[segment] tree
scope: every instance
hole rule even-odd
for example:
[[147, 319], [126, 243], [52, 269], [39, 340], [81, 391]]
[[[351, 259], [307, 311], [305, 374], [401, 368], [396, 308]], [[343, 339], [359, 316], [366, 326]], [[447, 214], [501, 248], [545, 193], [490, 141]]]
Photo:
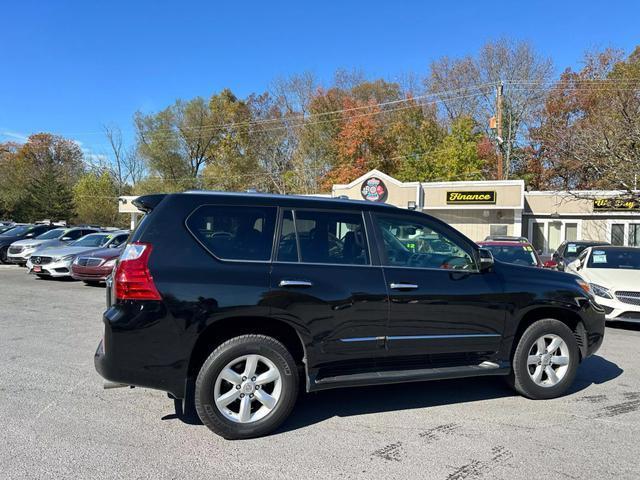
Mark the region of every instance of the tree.
[[73, 197], [76, 210], [76, 218], [78, 222], [82, 223], [104, 225], [112, 225], [116, 223], [118, 219], [118, 197], [119, 195], [117, 181], [113, 178], [109, 172], [105, 171], [100, 174], [93, 172], [83, 175], [78, 181], [73, 189]]
[[487, 135], [493, 134], [488, 127], [488, 119], [496, 114], [495, 88], [504, 81], [502, 139], [500, 146], [503, 154], [505, 177], [509, 176], [513, 169], [513, 165], [521, 161], [518, 155], [522, 153], [528, 137], [528, 130], [535, 118], [536, 113], [545, 100], [545, 90], [551, 78], [553, 68], [551, 60], [538, 54], [529, 43], [502, 39], [484, 44], [477, 56], [453, 60], [445, 57], [432, 63], [429, 76], [425, 81], [427, 87], [441, 102], [443, 111], [449, 122], [466, 115], [474, 119]]
[[139, 112], [134, 116], [137, 134], [138, 152], [147, 161], [152, 174], [160, 176], [166, 184], [171, 184], [179, 189], [197, 187], [200, 183], [200, 175], [205, 167], [210, 168], [207, 177], [209, 184], [222, 187], [232, 187], [227, 181], [236, 168], [240, 166], [246, 143], [247, 122], [250, 120], [248, 107], [229, 90], [224, 90], [219, 94], [213, 95], [208, 103], [201, 96], [188, 101], [178, 100], [170, 107], [155, 114], [145, 115]]
[[112, 157], [110, 161], [102, 162], [96, 165], [98, 171], [108, 170], [111, 176], [115, 181], [119, 195], [124, 195], [123, 191], [127, 190], [131, 185], [135, 185], [138, 182], [145, 176], [146, 166], [144, 161], [137, 152], [135, 148], [127, 148], [124, 144], [121, 130], [117, 127], [113, 126], [104, 126], [103, 129], [111, 150]]
[[15, 164], [23, 168], [26, 173], [26, 185], [24, 189], [25, 194], [16, 210], [19, 214], [21, 219], [32, 221], [46, 218], [60, 220], [70, 220], [74, 214], [74, 208], [71, 189], [76, 180], [83, 173], [84, 167], [82, 150], [76, 142], [47, 133], [40, 133], [29, 136], [27, 140], [15, 153]]
[[0, 218], [14, 219], [18, 219], [22, 218], [24, 204], [27, 197], [26, 189], [29, 183], [30, 177], [30, 172], [28, 163], [25, 158], [17, 155], [21, 145], [13, 142], [8, 142], [0, 144]]
[[64, 220], [68, 222], [73, 218], [75, 213], [72, 192], [71, 188], [61, 179], [53, 164], [46, 164], [41, 169], [38, 175], [27, 187], [27, 196], [23, 210], [24, 218], [29, 221], [34, 221], [46, 219], [55, 220]]
[[530, 154], [530, 163], [539, 165], [539, 175], [536, 182], [544, 188], [585, 189], [593, 188], [626, 190], [630, 195], [637, 195], [637, 180], [640, 175], [640, 48], [638, 48], [625, 60], [621, 52], [609, 49], [587, 55], [583, 69], [577, 72], [567, 69], [551, 90], [542, 111], [539, 127], [532, 130], [532, 142], [534, 147]]

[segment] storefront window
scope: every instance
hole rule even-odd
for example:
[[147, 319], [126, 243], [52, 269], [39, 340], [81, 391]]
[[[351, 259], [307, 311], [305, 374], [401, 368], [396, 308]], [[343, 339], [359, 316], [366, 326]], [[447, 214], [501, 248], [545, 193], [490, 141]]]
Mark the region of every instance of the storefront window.
[[506, 236], [508, 232], [508, 226], [506, 225], [490, 225], [490, 235], [493, 236]]
[[566, 223], [565, 226], [565, 240], [568, 241], [576, 241], [577, 239], [578, 227], [577, 223]]
[[532, 231], [532, 243], [536, 251], [544, 251], [544, 246], [545, 248], [544, 241], [545, 240], [544, 233], [544, 229], [545, 223], [534, 223]]
[[611, 224], [611, 244], [614, 245], [620, 245], [618, 246], [624, 245], [624, 236], [625, 224]]
[[640, 224], [629, 224], [629, 246], [640, 247]]
[[549, 251], [555, 251], [561, 242], [561, 238], [562, 222], [553, 222], [549, 224], [549, 228], [548, 247]]

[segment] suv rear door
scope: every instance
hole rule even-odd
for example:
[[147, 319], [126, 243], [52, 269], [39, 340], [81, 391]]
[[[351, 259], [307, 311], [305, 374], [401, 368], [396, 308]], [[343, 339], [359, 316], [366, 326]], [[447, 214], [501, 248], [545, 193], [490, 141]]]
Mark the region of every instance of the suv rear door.
[[297, 324], [304, 333], [310, 373], [323, 364], [347, 360], [376, 358], [385, 355], [385, 340], [388, 315], [387, 293], [381, 266], [372, 261], [370, 241], [362, 210], [281, 209], [275, 257], [272, 267], [270, 295], [273, 315]]
[[390, 298], [390, 314], [388, 340], [389, 355], [404, 356], [437, 354], [494, 352], [498, 350], [502, 339], [505, 315], [501, 282], [495, 272], [478, 272], [473, 246], [470, 241], [449, 227], [426, 216], [373, 213], [378, 243], [382, 247], [380, 253]]

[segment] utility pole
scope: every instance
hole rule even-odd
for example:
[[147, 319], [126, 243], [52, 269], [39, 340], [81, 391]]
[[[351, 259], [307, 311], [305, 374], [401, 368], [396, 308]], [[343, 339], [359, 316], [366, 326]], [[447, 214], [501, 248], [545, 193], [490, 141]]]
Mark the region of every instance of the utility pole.
[[502, 128], [503, 122], [502, 118], [503, 102], [503, 82], [501, 81], [496, 87], [496, 136], [498, 151], [497, 178], [499, 180], [504, 179], [504, 161], [502, 151], [502, 145], [503, 141], [502, 132]]

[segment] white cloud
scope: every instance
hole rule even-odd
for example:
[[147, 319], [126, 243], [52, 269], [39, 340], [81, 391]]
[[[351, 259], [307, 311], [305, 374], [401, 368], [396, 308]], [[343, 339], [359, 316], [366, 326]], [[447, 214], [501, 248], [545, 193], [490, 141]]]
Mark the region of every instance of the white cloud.
[[22, 133], [5, 130], [1, 131], [0, 130], [0, 135], [1, 137], [5, 137], [9, 139], [23, 143], [27, 141], [28, 137], [26, 134], [22, 134]]

